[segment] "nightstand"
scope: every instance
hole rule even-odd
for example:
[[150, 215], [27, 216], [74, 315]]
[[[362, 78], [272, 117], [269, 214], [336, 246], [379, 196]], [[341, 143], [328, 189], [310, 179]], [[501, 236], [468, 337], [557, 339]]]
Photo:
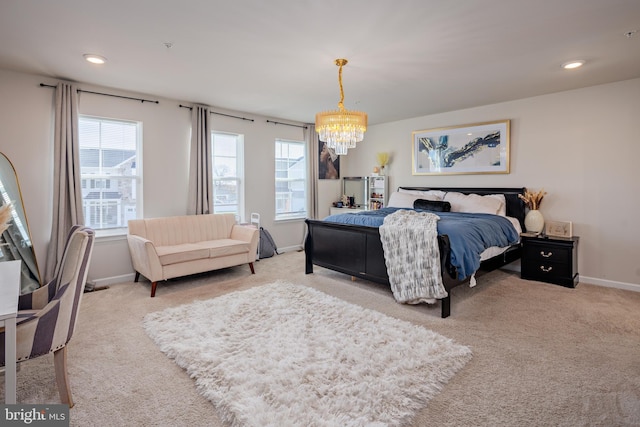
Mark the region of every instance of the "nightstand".
[[533, 236], [522, 234], [521, 239], [522, 247], [521, 272], [521, 278], [546, 282], [573, 288], [578, 284], [579, 278], [577, 260], [577, 250], [579, 237], [575, 236], [570, 238], [538, 236]]

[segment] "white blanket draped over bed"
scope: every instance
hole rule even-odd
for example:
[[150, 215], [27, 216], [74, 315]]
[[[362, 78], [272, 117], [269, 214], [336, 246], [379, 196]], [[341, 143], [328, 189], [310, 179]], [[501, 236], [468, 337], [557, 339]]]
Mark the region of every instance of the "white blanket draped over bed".
[[436, 214], [425, 212], [419, 212], [408, 210], [399, 210], [385, 217], [383, 225], [379, 228], [389, 280], [395, 300], [401, 303], [416, 304], [424, 302], [434, 303], [436, 299], [441, 299], [447, 297], [447, 292], [443, 286], [440, 265], [440, 256], [437, 238], [437, 222], [439, 218]]

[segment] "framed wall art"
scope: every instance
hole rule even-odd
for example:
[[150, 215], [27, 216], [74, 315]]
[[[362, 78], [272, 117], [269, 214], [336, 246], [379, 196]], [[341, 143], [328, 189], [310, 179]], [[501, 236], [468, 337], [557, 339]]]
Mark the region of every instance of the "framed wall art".
[[568, 221], [545, 221], [545, 235], [553, 237], [561, 237], [570, 238], [573, 236], [572, 229], [572, 222]]
[[475, 174], [500, 173], [505, 174], [509, 173], [510, 120], [497, 121], [417, 131], [412, 133], [412, 155], [413, 175]]
[[340, 156], [335, 153], [335, 151], [327, 146], [326, 142], [319, 141], [318, 164], [319, 179], [340, 179]]

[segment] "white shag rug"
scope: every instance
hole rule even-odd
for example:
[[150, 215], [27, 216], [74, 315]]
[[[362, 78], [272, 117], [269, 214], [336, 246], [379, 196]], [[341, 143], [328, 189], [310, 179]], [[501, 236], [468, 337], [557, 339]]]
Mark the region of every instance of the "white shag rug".
[[398, 426], [409, 423], [413, 417], [472, 357], [471, 350], [427, 329], [346, 302], [313, 289], [281, 281], [149, 314], [144, 319], [145, 330], [164, 353], [195, 378], [198, 390], [215, 405], [224, 421], [233, 426]]

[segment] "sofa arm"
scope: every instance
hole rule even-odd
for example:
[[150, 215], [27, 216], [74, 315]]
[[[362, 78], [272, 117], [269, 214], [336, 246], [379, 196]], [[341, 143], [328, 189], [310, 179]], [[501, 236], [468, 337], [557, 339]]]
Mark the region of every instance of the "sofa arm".
[[163, 279], [162, 267], [153, 242], [140, 236], [128, 234], [127, 239], [133, 266], [136, 271], [143, 275], [152, 282]]
[[257, 239], [258, 231], [255, 227], [240, 225], [237, 224], [232, 227], [230, 238], [236, 240], [250, 242], [255, 236]]
[[[235, 224], [232, 228], [230, 237], [231, 239], [249, 242], [250, 247], [248, 252], [251, 254], [257, 254], [259, 239], [259, 230], [254, 227]], [[251, 262], [255, 259], [251, 259], [250, 263]]]

